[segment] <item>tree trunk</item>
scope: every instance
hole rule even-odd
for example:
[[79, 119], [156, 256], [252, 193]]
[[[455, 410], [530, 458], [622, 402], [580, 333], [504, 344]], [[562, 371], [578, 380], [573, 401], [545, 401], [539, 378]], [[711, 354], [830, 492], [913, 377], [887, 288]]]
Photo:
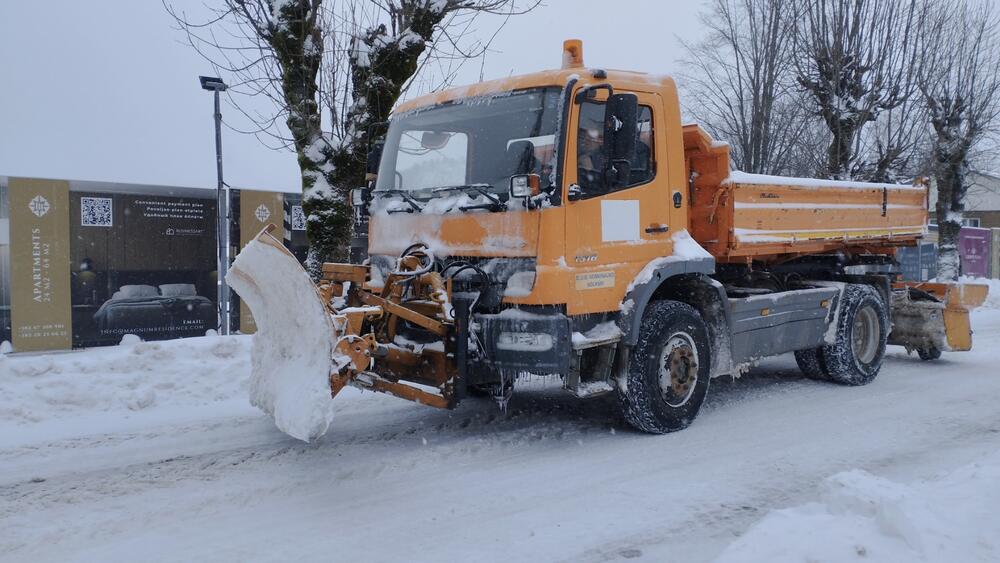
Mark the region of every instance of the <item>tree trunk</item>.
[[364, 186], [370, 129], [372, 125], [387, 120], [404, 84], [415, 72], [420, 57], [450, 5], [446, 3], [403, 2], [398, 16], [402, 29], [390, 36], [384, 25], [366, 31], [362, 37], [356, 37], [351, 54], [352, 105], [345, 118], [343, 138], [335, 141], [322, 133], [320, 109], [317, 100], [317, 77], [322, 61], [322, 30], [316, 16], [320, 0], [293, 0], [273, 5], [281, 8], [267, 38], [283, 68], [281, 84], [288, 111], [286, 123], [293, 138], [302, 178], [303, 210], [306, 216], [306, 232], [310, 244], [306, 266], [311, 275], [318, 278], [323, 261], [348, 261], [352, 223], [351, 189]]
[[852, 149], [858, 127], [853, 119], [845, 119], [835, 115], [827, 115], [825, 120], [829, 126], [832, 136], [828, 152], [826, 176], [831, 179], [838, 180], [850, 179], [851, 165], [854, 156]]
[[959, 237], [963, 212], [964, 212], [965, 176], [966, 167], [964, 158], [943, 156], [939, 153], [935, 176], [936, 178], [938, 194], [935, 208], [938, 226], [938, 256], [937, 279], [944, 281], [956, 281], [961, 273], [959, 247]]

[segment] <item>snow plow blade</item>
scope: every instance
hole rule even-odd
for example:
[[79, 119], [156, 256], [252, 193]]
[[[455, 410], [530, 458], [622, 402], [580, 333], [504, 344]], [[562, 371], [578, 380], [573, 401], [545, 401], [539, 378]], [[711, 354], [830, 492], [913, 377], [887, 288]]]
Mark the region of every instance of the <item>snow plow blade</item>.
[[922, 359], [936, 359], [942, 351], [969, 351], [972, 347], [972, 332], [968, 314], [985, 301], [989, 286], [978, 284], [960, 284], [921, 282], [902, 282], [893, 285], [892, 313], [893, 327], [888, 343], [905, 346], [908, 351], [916, 350]]
[[251, 403], [272, 416], [279, 429], [296, 438], [309, 441], [325, 433], [332, 417], [327, 379], [332, 368], [333, 346], [331, 338], [333, 325], [319, 292], [296, 258], [270, 232], [274, 227], [270, 224], [240, 252], [228, 272], [227, 280], [252, 312], [257, 328], [253, 337], [250, 394]]
[[[453, 378], [456, 370], [443, 345], [454, 329], [450, 301], [450, 284], [447, 289], [439, 274], [421, 266], [433, 263], [433, 257], [427, 250], [415, 249], [399, 259], [396, 272], [388, 277], [380, 295], [364, 289], [370, 274], [366, 265], [324, 263], [321, 282], [315, 283], [284, 244], [270, 234], [274, 225], [268, 225], [240, 252], [228, 273], [228, 281], [252, 312], [257, 328], [252, 345], [251, 403], [272, 416], [280, 430], [308, 442], [326, 433], [332, 418], [331, 400], [347, 385], [389, 394], [431, 406], [449, 408], [455, 405]], [[439, 342], [418, 346], [394, 343], [402, 321], [428, 333]], [[403, 302], [402, 287], [418, 292], [414, 298]], [[425, 387], [407, 385], [404, 381], [415, 382]], [[425, 386], [437, 387], [437, 394]]]

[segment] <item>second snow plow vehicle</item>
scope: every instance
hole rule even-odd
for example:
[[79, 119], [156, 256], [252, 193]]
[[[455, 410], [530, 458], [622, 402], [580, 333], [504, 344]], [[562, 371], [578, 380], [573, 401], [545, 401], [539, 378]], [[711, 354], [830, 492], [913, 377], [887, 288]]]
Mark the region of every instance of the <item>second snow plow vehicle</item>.
[[[968, 350], [972, 344], [967, 312], [982, 302], [986, 288], [896, 283], [895, 248], [913, 245], [927, 232], [927, 186], [867, 184], [749, 175], [730, 171], [728, 145], [716, 143], [697, 125], [682, 126], [676, 87], [670, 78], [584, 67], [580, 42], [566, 42], [563, 68], [432, 94], [401, 105], [389, 126], [374, 186], [354, 193], [359, 217], [368, 220], [367, 264], [323, 264], [323, 278], [301, 311], [301, 281], [259, 290], [249, 303], [260, 327], [272, 319], [327, 314], [330, 318], [296, 325], [311, 333], [285, 340], [280, 354], [266, 338], [257, 345], [273, 358], [295, 358], [295, 347], [320, 337], [329, 361], [315, 368], [333, 396], [348, 384], [443, 408], [453, 408], [465, 393], [488, 394], [505, 403], [522, 374], [559, 375], [566, 389], [580, 397], [616, 392], [626, 420], [638, 429], [659, 434], [684, 428], [695, 418], [714, 376], [737, 373], [759, 358], [792, 351], [805, 374], [847, 385], [868, 384], [878, 374], [887, 343], [900, 344], [930, 360], [945, 350]], [[238, 292], [252, 292], [253, 280], [281, 271], [300, 279], [305, 274], [289, 254], [281, 263], [241, 259], [232, 267]], [[265, 231], [251, 245], [282, 246]]]

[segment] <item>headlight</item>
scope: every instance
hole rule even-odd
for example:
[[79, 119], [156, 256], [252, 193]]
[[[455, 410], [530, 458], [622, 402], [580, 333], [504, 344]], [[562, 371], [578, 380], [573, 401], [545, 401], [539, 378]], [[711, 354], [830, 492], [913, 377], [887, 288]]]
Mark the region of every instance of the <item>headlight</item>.
[[536, 278], [536, 272], [533, 270], [515, 272], [508, 278], [503, 295], [506, 297], [523, 297], [531, 294]]
[[551, 335], [545, 333], [501, 332], [498, 338], [497, 345], [498, 349], [513, 351], [536, 352], [541, 352], [549, 350], [553, 348], [553, 339]]

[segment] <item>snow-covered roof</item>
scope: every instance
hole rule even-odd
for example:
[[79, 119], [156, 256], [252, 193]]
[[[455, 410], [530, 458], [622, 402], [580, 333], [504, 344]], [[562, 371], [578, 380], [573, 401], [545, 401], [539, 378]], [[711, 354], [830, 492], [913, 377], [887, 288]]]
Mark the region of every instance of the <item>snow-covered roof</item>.
[[[966, 211], [1000, 211], [1000, 176], [993, 173], [974, 171], [969, 173], [967, 179], [970, 185], [967, 195], [966, 206]], [[932, 182], [930, 198], [932, 212], [937, 198], [937, 192]]]
[[1000, 177], [990, 174], [978, 172], [974, 172], [969, 175], [970, 186], [967, 196], [967, 209], [971, 211], [1000, 211]]

